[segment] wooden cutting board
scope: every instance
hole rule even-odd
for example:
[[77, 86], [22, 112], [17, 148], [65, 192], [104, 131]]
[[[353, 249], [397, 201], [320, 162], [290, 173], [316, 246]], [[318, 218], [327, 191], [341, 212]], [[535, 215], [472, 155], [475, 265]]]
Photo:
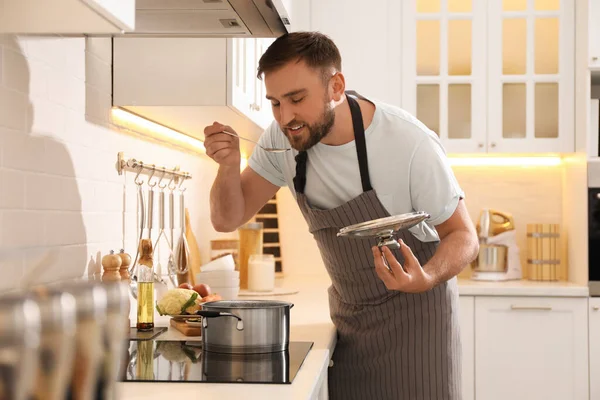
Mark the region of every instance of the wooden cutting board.
[[186, 230], [185, 234], [189, 249], [189, 276], [189, 280], [192, 285], [196, 285], [196, 274], [200, 272], [201, 261], [199, 247], [195, 236], [191, 228], [189, 211], [186, 207], [185, 212], [185, 218]]
[[176, 320], [172, 318], [170, 321], [170, 325], [186, 336], [201, 336], [201, 327], [199, 327], [191, 326], [184, 321], [178, 320]]

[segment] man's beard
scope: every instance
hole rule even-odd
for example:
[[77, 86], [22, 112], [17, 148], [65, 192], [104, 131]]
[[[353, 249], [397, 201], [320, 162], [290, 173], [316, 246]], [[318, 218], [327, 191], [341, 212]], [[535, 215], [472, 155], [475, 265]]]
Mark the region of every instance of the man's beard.
[[310, 124], [299, 122], [295, 120], [288, 124], [287, 127], [302, 125], [305, 125], [306, 130], [308, 131], [308, 136], [305, 132], [299, 135], [293, 135], [288, 132], [288, 128], [283, 129], [284, 134], [286, 135], [290, 143], [291, 147], [298, 151], [305, 151], [316, 145], [318, 143], [329, 134], [334, 123], [335, 119], [335, 112], [333, 108], [329, 107], [329, 103], [325, 103], [325, 108], [318, 122], [314, 124]]

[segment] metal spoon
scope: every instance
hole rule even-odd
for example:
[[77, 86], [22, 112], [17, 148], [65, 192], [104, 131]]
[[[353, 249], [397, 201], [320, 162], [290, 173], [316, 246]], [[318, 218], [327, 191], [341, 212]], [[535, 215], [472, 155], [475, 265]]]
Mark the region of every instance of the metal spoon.
[[255, 144], [264, 150], [268, 152], [277, 153], [282, 153], [291, 150], [290, 148], [267, 148], [261, 145], [257, 142], [250, 139], [245, 138], [238, 135], [237, 134], [226, 131], [222, 131], [220, 132], [243, 140], [245, 140], [251, 142]]

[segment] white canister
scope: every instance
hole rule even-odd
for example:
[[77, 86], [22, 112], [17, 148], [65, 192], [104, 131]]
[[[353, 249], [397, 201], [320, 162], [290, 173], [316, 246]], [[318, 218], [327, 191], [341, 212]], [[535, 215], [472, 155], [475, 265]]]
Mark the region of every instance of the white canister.
[[248, 265], [248, 291], [262, 291], [266, 292], [274, 290], [275, 276], [275, 262], [273, 254], [254, 254], [249, 256]]

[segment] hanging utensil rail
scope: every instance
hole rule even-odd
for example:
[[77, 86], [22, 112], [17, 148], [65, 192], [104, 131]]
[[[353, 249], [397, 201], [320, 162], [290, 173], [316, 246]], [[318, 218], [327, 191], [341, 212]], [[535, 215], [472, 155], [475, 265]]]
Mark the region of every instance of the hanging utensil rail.
[[147, 175], [159, 171], [163, 174], [170, 175], [173, 179], [173, 183], [179, 184], [181, 179], [186, 180], [193, 178], [190, 173], [181, 171], [179, 166], [172, 168], [168, 168], [159, 166], [141, 161], [134, 158], [126, 159], [123, 152], [118, 152], [117, 169], [119, 175], [122, 175], [124, 171], [128, 170], [132, 172], [140, 172]]

